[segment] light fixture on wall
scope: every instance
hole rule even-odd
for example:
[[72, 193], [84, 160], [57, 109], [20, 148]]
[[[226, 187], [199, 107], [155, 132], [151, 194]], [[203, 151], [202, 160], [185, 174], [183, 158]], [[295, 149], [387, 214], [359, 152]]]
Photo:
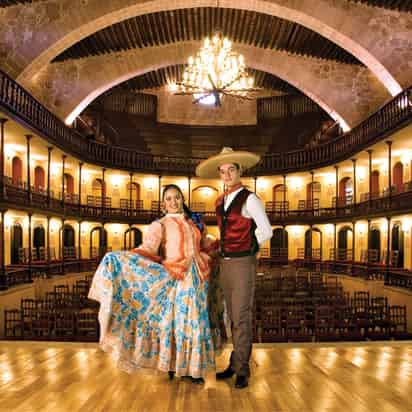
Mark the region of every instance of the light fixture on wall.
[[[202, 103], [217, 106], [221, 106], [222, 97], [226, 95], [242, 99], [253, 100], [255, 93], [262, 90], [254, 86], [254, 78], [248, 75], [243, 56], [232, 50], [232, 44], [230, 40], [222, 35], [221, 30], [216, 30], [214, 36], [210, 39], [206, 37], [201, 48], [195, 57], [190, 56], [188, 60], [188, 64], [184, 71], [182, 80], [169, 85], [170, 91], [176, 95], [193, 95], [193, 103]], [[219, 7], [218, 0], [215, 7]]]

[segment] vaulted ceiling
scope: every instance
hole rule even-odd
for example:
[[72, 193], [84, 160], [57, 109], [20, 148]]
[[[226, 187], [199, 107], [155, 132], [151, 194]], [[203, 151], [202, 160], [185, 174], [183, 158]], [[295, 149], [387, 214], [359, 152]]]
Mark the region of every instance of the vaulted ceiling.
[[[406, 11], [412, 11], [412, 0], [346, 0], [352, 2], [363, 3], [371, 6], [397, 10]], [[39, 2], [44, 0], [0, 0], [0, 7], [6, 7], [15, 5], [19, 4]]]
[[[0, 66], [57, 115], [70, 122], [99, 95], [120, 89], [132, 92], [159, 89], [169, 83], [180, 79], [189, 55], [196, 53], [204, 37], [211, 36], [218, 30], [231, 39], [235, 50], [245, 55], [246, 63], [258, 86], [275, 94], [305, 94], [342, 125], [353, 127], [402, 90], [409, 86], [412, 77], [408, 66], [412, 56], [412, 0], [303, 0], [298, 2], [279, 0], [222, 0], [219, 8], [213, 0], [181, 0], [174, 2], [167, 0], [140, 1], [130, 0], [64, 0], [0, 0]], [[166, 91], [155, 91], [157, 97], [166, 96]]]
[[272, 49], [281, 50], [300, 55], [316, 57], [351, 64], [360, 64], [356, 58], [332, 42], [313, 31], [293, 22], [265, 14], [234, 9], [212, 8], [202, 8], [182, 9], [142, 15], [125, 20], [97, 32], [77, 43], [56, 57], [55, 61], [61, 61], [138, 48], [150, 47], [185, 41], [200, 40], [207, 36], [211, 37], [216, 30], [221, 30], [223, 34], [235, 42], [242, 43], [266, 49]]

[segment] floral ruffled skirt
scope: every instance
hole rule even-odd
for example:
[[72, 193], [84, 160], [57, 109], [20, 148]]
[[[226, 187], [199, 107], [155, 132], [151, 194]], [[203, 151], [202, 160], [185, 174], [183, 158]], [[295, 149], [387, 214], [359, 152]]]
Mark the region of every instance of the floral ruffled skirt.
[[183, 280], [176, 280], [169, 275], [163, 266], [133, 252], [122, 251], [105, 254], [94, 276], [88, 297], [100, 302], [99, 318], [100, 326], [100, 344], [102, 349], [112, 354], [119, 368], [128, 372], [141, 368], [151, 368], [166, 372], [175, 371], [177, 376], [203, 377], [207, 369], [215, 367], [213, 342], [208, 315], [208, 281], [201, 282], [194, 262]]

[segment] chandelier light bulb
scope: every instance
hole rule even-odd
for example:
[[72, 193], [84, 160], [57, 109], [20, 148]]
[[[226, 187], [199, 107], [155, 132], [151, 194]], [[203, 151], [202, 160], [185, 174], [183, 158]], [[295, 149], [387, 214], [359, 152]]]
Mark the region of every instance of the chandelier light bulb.
[[[192, 95], [196, 102], [207, 103], [214, 102], [215, 105], [221, 105], [221, 100], [223, 96], [227, 94], [232, 96], [249, 98], [247, 94], [260, 90], [254, 87], [254, 79], [248, 76], [245, 67], [245, 61], [244, 56], [232, 51], [232, 42], [227, 38], [218, 33], [211, 38], [207, 37], [204, 39], [203, 46], [195, 56], [190, 56], [188, 60], [188, 65], [184, 71], [182, 77], [182, 81], [175, 85], [170, 85], [169, 90], [178, 94], [185, 94]], [[210, 95], [210, 99], [206, 98]]]

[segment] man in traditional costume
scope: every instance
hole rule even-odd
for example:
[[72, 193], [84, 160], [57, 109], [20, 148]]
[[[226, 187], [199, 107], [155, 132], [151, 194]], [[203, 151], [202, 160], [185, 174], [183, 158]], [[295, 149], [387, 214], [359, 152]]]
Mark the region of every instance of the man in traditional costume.
[[252, 167], [259, 162], [260, 157], [254, 153], [243, 151], [235, 151], [230, 148], [223, 148], [221, 153], [202, 162], [197, 166], [196, 173], [201, 178], [214, 178], [220, 176], [225, 188], [224, 194], [219, 197], [216, 202], [216, 213], [220, 234], [220, 279], [224, 294], [229, 318], [231, 322], [233, 349], [231, 354], [229, 366], [222, 372], [216, 374], [217, 379], [227, 379], [236, 374], [235, 388], [241, 388], [247, 387], [250, 374], [249, 360], [251, 355], [253, 334], [252, 329], [252, 312], [254, 298], [257, 254], [260, 245], [272, 237], [272, 229], [263, 204], [255, 194], [242, 185], [240, 179], [242, 171]]

